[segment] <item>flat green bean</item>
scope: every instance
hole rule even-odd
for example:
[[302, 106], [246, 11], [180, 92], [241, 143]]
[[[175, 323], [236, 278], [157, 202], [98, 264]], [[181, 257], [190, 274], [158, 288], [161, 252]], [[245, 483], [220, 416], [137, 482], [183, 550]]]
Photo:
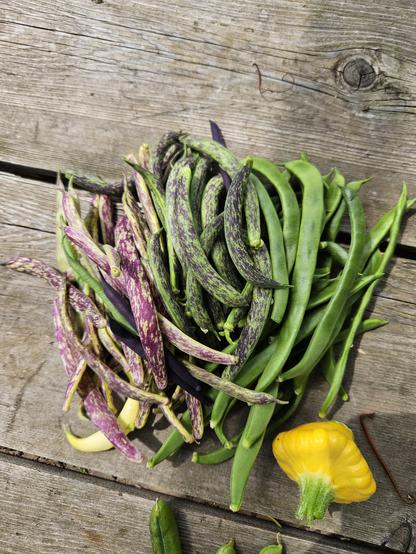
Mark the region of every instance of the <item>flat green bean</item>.
[[[272, 268], [272, 276], [275, 281], [285, 284], [289, 284], [284, 240], [279, 218], [275, 208], [265, 187], [255, 175], [251, 175], [250, 178], [255, 185], [261, 208], [267, 228]], [[289, 295], [289, 289], [282, 288], [274, 289], [273, 298], [273, 308], [270, 316], [273, 321], [280, 323], [284, 315], [288, 301]]]
[[[366, 291], [361, 300], [352, 322], [351, 326], [342, 346], [342, 351], [334, 372], [334, 377], [327, 395], [321, 407], [319, 414], [320, 417], [325, 417], [333, 402], [337, 395], [342, 382], [353, 343], [355, 337], [360, 324], [377, 285], [377, 280]], [[407, 186], [404, 185], [399, 201], [396, 207], [394, 220], [390, 230], [389, 241], [388, 246], [384, 254], [378, 270], [384, 273], [394, 253], [400, 230], [400, 225], [406, 211], [408, 195]]]

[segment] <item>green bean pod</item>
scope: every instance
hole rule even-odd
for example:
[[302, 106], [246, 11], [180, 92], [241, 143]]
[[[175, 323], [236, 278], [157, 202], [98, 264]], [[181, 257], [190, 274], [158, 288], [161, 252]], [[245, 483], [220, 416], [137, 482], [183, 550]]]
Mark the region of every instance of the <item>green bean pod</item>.
[[[284, 240], [279, 218], [275, 208], [265, 187], [255, 175], [251, 175], [250, 178], [255, 185], [261, 208], [266, 224], [268, 235], [272, 269], [272, 276], [274, 280], [285, 284], [289, 284]], [[273, 294], [273, 306], [270, 318], [277, 323], [280, 323], [283, 318], [287, 306], [289, 295], [289, 288], [276, 288]]]
[[344, 266], [348, 258], [348, 250], [341, 245], [335, 242], [329, 241], [322, 241], [320, 247], [324, 250], [332, 257], [335, 262], [341, 266]]
[[151, 510], [149, 523], [153, 554], [182, 554], [182, 549], [176, 520], [172, 510], [167, 502], [161, 499], [158, 499]]
[[[318, 368], [323, 375], [329, 386], [331, 386], [334, 380], [335, 376], [336, 363], [335, 354], [333, 346], [330, 346], [323, 358], [319, 361]], [[345, 402], [349, 400], [349, 396], [345, 388], [341, 385], [338, 392], [340, 399]]]
[[[248, 449], [244, 444], [243, 439], [244, 433], [241, 438], [235, 452], [231, 471], [230, 482], [230, 508], [234, 513], [240, 509], [244, 496], [245, 490], [250, 473], [262, 446], [268, 425], [260, 429], [260, 437]], [[272, 395], [277, 395], [278, 388], [278, 384], [273, 384], [270, 390]], [[275, 406], [268, 409], [269, 420], [273, 413]]]
[[324, 198], [326, 215], [325, 216], [325, 224], [331, 219], [338, 207], [342, 200], [342, 196], [341, 187], [345, 186], [345, 177], [341, 174], [337, 168], [334, 168], [331, 173], [330, 177], [327, 181], [328, 186], [325, 192]]
[[[364, 260], [370, 259], [370, 257], [387, 235], [394, 221], [395, 215], [395, 207], [394, 207], [382, 215], [379, 219], [369, 231], [363, 254]], [[416, 203], [416, 199], [406, 201], [406, 212], [413, 208]]]
[[231, 448], [228, 448], [222, 445], [220, 448], [207, 452], [202, 453], [198, 452], [194, 452], [192, 456], [192, 462], [203, 465], [217, 465], [225, 462], [233, 458], [236, 449], [236, 445], [241, 435], [241, 432], [230, 440]]
[[[327, 395], [321, 407], [319, 414], [320, 417], [325, 417], [337, 395], [343, 379], [354, 339], [363, 317], [377, 285], [376, 280], [366, 291], [361, 300], [345, 340], [342, 346], [341, 355], [334, 371], [334, 377]], [[406, 211], [408, 195], [407, 186], [404, 184], [400, 198], [395, 210], [394, 220], [390, 230], [388, 246], [384, 254], [378, 270], [384, 273], [393, 255], [397, 243], [400, 230], [400, 225]]]
[[[286, 163], [287, 169], [293, 173], [300, 181], [303, 187], [302, 212], [298, 244], [298, 253], [292, 275], [292, 282], [294, 286], [290, 293], [290, 302], [286, 316], [279, 333], [272, 344], [273, 352], [256, 386], [256, 390], [264, 390], [270, 386], [279, 375], [291, 352], [303, 320], [311, 290], [321, 234], [321, 223], [324, 215], [323, 186], [322, 178], [319, 172], [313, 165], [301, 160]], [[245, 442], [253, 445], [260, 439], [262, 431], [249, 425], [244, 432]], [[257, 407], [252, 407], [250, 411], [255, 411]], [[255, 419], [249, 417], [248, 422]]]
[[255, 186], [250, 178], [246, 183], [244, 199], [244, 210], [248, 241], [248, 245], [253, 248], [259, 248], [262, 246], [263, 242], [261, 238], [261, 229], [260, 208], [259, 201]]
[[[247, 320], [239, 338], [235, 354], [238, 358], [238, 363], [231, 366], [227, 366], [224, 370], [222, 376], [227, 379], [233, 381], [236, 377], [240, 369], [248, 359], [258, 342], [268, 319], [270, 307], [272, 299], [272, 290], [255, 286], [253, 289], [252, 300], [247, 316]], [[257, 267], [265, 277], [271, 276], [271, 266], [269, 254], [265, 245], [263, 247], [253, 250], [252, 256]]]
[[324, 354], [330, 343], [331, 333], [350, 296], [362, 264], [362, 253], [366, 237], [365, 232], [365, 218], [362, 203], [358, 196], [345, 186], [343, 193], [349, 211], [351, 224], [351, 245], [349, 251], [349, 255], [337, 287], [325, 311], [321, 320], [315, 330], [304, 354], [298, 363], [279, 377], [280, 382], [311, 372], [318, 361]]
[[252, 260], [244, 239], [242, 215], [243, 201], [243, 194], [251, 169], [247, 166], [242, 168], [235, 176], [228, 191], [225, 203], [224, 212], [224, 232], [228, 250], [232, 260], [239, 273], [248, 281], [258, 286], [272, 288], [279, 286], [287, 287], [289, 285], [283, 285], [264, 275], [255, 265]]
[[[339, 278], [335, 279], [328, 286], [314, 295], [311, 295], [307, 308], [309, 310], [321, 305], [331, 300], [332, 297], [335, 293], [339, 285]], [[377, 273], [359, 277], [351, 290], [351, 295], [355, 294], [372, 283], [375, 279], [376, 280], [380, 279], [384, 274]]]
[[279, 171], [276, 165], [266, 159], [258, 157], [250, 156], [245, 161], [251, 162], [253, 171], [257, 172], [263, 176], [271, 183], [278, 193], [282, 208], [283, 216], [283, 234], [286, 253], [288, 274], [290, 274], [294, 265], [296, 258], [297, 247], [300, 224], [300, 213], [295, 193], [289, 183], [286, 174]]
[[[269, 345], [247, 361], [245, 365], [241, 369], [239, 374], [236, 379], [235, 383], [244, 387], [250, 387], [261, 374], [265, 366], [269, 360], [274, 350], [274, 344]], [[216, 428], [224, 418], [229, 406], [233, 399], [224, 392], [220, 391], [217, 396], [212, 409], [210, 424], [211, 428]]]
[[176, 229], [173, 235], [174, 246], [177, 251], [181, 248], [180, 245], [186, 245], [186, 250], [182, 252], [188, 265], [204, 289], [223, 304], [231, 306], [238, 306], [246, 304], [246, 300], [239, 292], [223, 279], [220, 276], [214, 269], [210, 263], [205, 253], [193, 224], [193, 218], [187, 195], [191, 178], [191, 171], [189, 166], [181, 166], [178, 172], [178, 177], [175, 181], [174, 186], [177, 192], [176, 197]]
[[232, 538], [231, 540], [219, 548], [216, 552], [216, 554], [236, 554], [235, 545], [235, 540]]

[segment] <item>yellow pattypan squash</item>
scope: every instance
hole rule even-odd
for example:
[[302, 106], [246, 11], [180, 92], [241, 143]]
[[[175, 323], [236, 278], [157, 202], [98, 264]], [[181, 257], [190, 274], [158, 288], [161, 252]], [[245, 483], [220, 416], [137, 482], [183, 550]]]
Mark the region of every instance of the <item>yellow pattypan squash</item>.
[[358, 502], [366, 500], [376, 492], [376, 485], [371, 470], [355, 442], [352, 431], [345, 424], [335, 421], [324, 421], [301, 425], [289, 431], [278, 434], [273, 443], [273, 453], [279, 465], [289, 478], [297, 482], [300, 488], [300, 501], [296, 517], [305, 520], [310, 523], [314, 520], [323, 518], [331, 502], [344, 503]]

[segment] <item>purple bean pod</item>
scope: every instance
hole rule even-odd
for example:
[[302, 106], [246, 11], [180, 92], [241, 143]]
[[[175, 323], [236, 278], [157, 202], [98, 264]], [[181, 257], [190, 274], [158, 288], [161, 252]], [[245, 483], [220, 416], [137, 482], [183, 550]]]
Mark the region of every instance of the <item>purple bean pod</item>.
[[104, 244], [114, 245], [114, 217], [112, 201], [110, 196], [104, 194], [98, 196], [98, 210], [102, 241]]
[[164, 316], [159, 313], [159, 325], [162, 332], [165, 335], [169, 342], [183, 352], [202, 360], [215, 363], [224, 364], [224, 365], [237, 363], [238, 358], [236, 356], [213, 349], [193, 339], [184, 333]]
[[[32, 258], [19, 256], [11, 259], [4, 264], [8, 268], [37, 277], [39, 277], [47, 281], [50, 286], [57, 290], [65, 283], [66, 278], [58, 271], [54, 268], [43, 262]], [[98, 328], [106, 327], [107, 323], [106, 319], [101, 313], [92, 300], [81, 291], [73, 285], [69, 284], [68, 296], [71, 307], [78, 312], [83, 314], [86, 318], [90, 318], [94, 326]]]
[[192, 433], [195, 441], [199, 441], [202, 439], [204, 431], [204, 419], [203, 408], [201, 403], [198, 399], [191, 395], [187, 392], [185, 392], [185, 397], [186, 401], [192, 424]]
[[123, 216], [119, 221], [116, 227], [116, 242], [118, 251], [120, 255], [124, 286], [125, 290], [130, 301], [131, 308], [142, 345], [146, 355], [146, 359], [155, 381], [157, 387], [161, 390], [165, 389], [168, 383], [164, 351], [163, 341], [159, 326], [156, 308], [152, 297], [148, 280], [134, 244], [127, 217]]
[[108, 407], [104, 398], [98, 388], [93, 388], [83, 399], [85, 411], [92, 422], [120, 452], [129, 459], [136, 462], [143, 462], [144, 456], [122, 431], [117, 421], [117, 417], [111, 411]]

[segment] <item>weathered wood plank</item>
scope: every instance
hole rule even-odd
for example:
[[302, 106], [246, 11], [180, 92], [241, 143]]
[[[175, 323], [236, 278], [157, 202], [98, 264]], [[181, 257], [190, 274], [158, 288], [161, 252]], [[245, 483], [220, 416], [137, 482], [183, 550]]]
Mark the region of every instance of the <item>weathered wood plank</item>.
[[[74, 554], [86, 551], [101, 554], [117, 552], [121, 554], [133, 553], [148, 554], [152, 552], [148, 527], [149, 513], [156, 497], [148, 495], [144, 497], [131, 488], [84, 476], [0, 454], [0, 481], [2, 493], [0, 500], [2, 523], [0, 530], [0, 549], [3, 554], [62, 553]], [[179, 524], [184, 553], [195, 554], [205, 554], [214, 553], [218, 547], [232, 537], [236, 538], [240, 553], [255, 554], [264, 546], [275, 542], [276, 534], [271, 528], [255, 521], [251, 523], [242, 518], [224, 517], [224, 513], [208, 508], [201, 509], [187, 502], [173, 500], [171, 503]], [[368, 554], [379, 551], [370, 548], [343, 546], [334, 541], [309, 535], [295, 536], [283, 532], [281, 536], [287, 554], [309, 554], [325, 552], [329, 554], [344, 554], [353, 553]]]
[[[0, 446], [84, 468], [109, 480], [114, 476], [120, 481], [160, 492], [226, 507], [228, 503], [229, 464], [213, 467], [201, 467], [190, 463], [190, 449], [179, 453], [170, 461], [150, 471], [125, 461], [115, 451], [92, 456], [75, 452], [66, 444], [61, 430], [64, 375], [54, 341], [50, 315], [53, 293], [41, 282], [26, 276], [0, 269], [0, 303], [3, 316], [0, 325], [2, 340], [0, 348]], [[415, 508], [406, 506], [397, 498], [369, 449], [358, 426], [358, 413], [375, 411], [378, 417], [371, 423], [375, 439], [388, 459], [403, 491], [416, 491], [414, 467], [416, 413], [414, 403], [416, 380], [413, 364], [416, 349], [415, 330], [416, 307], [413, 296], [413, 285], [416, 274], [416, 262], [397, 260], [389, 281], [401, 281], [401, 263], [405, 266], [406, 276], [401, 284], [391, 287], [387, 284], [385, 297], [377, 298], [374, 309], [374, 315], [391, 319], [388, 326], [365, 336], [360, 342], [353, 370], [350, 370], [351, 400], [336, 410], [335, 417], [351, 425], [375, 473], [380, 491], [367, 503], [345, 507], [333, 506], [331, 516], [313, 528], [328, 533], [333, 533], [380, 545], [393, 534], [400, 550], [405, 551], [401, 530], [406, 521], [414, 531], [416, 517]], [[296, 525], [293, 515], [296, 501], [296, 487], [280, 474], [272, 457], [269, 443], [264, 449], [249, 483], [243, 511], [263, 517], [273, 516]], [[51, 259], [53, 236], [44, 232], [19, 229], [7, 225], [2, 227], [1, 258], [17, 253], [27, 253], [26, 246], [33, 255]], [[315, 419], [326, 387], [320, 379], [316, 379], [301, 411], [291, 424]], [[153, 430], [138, 434], [138, 439], [147, 456], [158, 447], [166, 432], [157, 423]], [[85, 425], [78, 424], [73, 411], [70, 418], [77, 433], [86, 431]], [[216, 442], [211, 437], [201, 445], [204, 450], [213, 446]]]
[[[179, 127], [207, 134], [209, 117], [219, 121], [231, 146], [240, 155], [255, 151], [279, 160], [296, 157], [301, 149], [307, 150], [323, 170], [337, 164], [350, 179], [373, 175], [375, 180], [366, 187], [365, 196], [371, 222], [396, 199], [402, 180], [414, 180], [416, 141], [413, 130], [416, 102], [414, 8], [412, 0], [364, 2], [281, 0], [277, 2], [221, 2], [214, 0], [197, 7], [189, 0], [173, 4], [165, 0], [150, 3], [134, 0], [100, 3], [57, 0], [11, 0], [2, 6], [3, 31], [0, 42], [1, 78], [0, 160], [42, 168], [70, 167], [111, 177], [120, 173], [122, 156], [143, 140], [153, 142], [166, 130]], [[264, 71], [263, 87], [275, 92], [259, 93], [254, 62]], [[415, 221], [411, 223], [403, 242], [414, 245]]]

